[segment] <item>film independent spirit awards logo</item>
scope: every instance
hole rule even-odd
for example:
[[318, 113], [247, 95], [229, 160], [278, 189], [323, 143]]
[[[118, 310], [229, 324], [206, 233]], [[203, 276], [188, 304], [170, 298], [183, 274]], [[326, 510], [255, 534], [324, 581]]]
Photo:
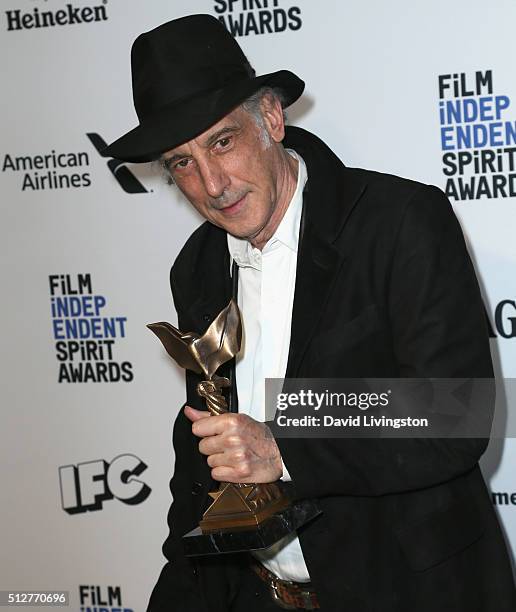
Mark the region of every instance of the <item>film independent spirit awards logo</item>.
[[233, 36], [240, 37], [252, 35], [273, 34], [289, 31], [297, 31], [302, 27], [301, 10], [299, 6], [288, 6], [283, 0], [213, 0], [213, 13]]
[[439, 96], [438, 104], [440, 140], [442, 153], [442, 170], [445, 180], [445, 192], [448, 197], [460, 201], [516, 197], [516, 121], [513, 114], [511, 97], [504, 91], [498, 92], [493, 69], [470, 73], [460, 72], [437, 75]]
[[110, 313], [108, 296], [94, 290], [92, 273], [72, 274], [49, 274], [49, 290], [52, 337], [58, 366], [58, 383], [130, 383], [134, 378], [133, 365], [130, 361], [117, 359], [117, 351], [120, 344], [124, 345], [127, 329], [127, 316]]
[[108, 586], [99, 585], [81, 584], [78, 591], [80, 607], [80, 612], [133, 612], [133, 609], [128, 607], [125, 601], [122, 597], [122, 590], [120, 586], [106, 585]]

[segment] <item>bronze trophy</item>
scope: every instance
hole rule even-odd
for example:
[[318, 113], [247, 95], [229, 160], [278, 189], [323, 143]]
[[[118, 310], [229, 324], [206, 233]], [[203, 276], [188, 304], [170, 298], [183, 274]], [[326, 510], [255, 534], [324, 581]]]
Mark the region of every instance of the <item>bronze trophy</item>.
[[[306, 500], [292, 506], [287, 496], [277, 483], [256, 484], [250, 483], [232, 483], [222, 482], [218, 490], [209, 493], [213, 501], [204, 513], [199, 526], [183, 538], [187, 555], [208, 554], [265, 548], [317, 515], [319, 511], [312, 500]], [[202, 336], [192, 332], [182, 332], [166, 321], [147, 325], [158, 336], [169, 355], [182, 367], [205, 377], [197, 386], [197, 393], [205, 399], [207, 407], [212, 415], [219, 415], [228, 411], [228, 405], [222, 390], [231, 386], [229, 379], [215, 375], [217, 369], [236, 355], [240, 349], [242, 334], [241, 318], [237, 304], [232, 298], [228, 305], [220, 312]]]

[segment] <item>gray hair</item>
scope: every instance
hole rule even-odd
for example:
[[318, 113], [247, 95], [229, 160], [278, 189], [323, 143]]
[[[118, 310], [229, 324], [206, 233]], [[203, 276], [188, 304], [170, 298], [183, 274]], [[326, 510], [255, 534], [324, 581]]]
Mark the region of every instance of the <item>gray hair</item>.
[[[286, 99], [283, 91], [279, 88], [264, 86], [259, 89], [245, 100], [241, 105], [244, 110], [253, 116], [257, 124], [261, 127], [263, 126], [263, 118], [261, 112], [261, 102], [264, 97], [268, 95], [278, 100], [283, 108], [285, 103]], [[287, 116], [285, 110], [283, 109], [283, 118], [285, 123], [287, 122]]]
[[[265, 126], [261, 109], [261, 104], [262, 100], [265, 96], [269, 96], [279, 101], [283, 109], [283, 119], [286, 124], [288, 116], [283, 108], [286, 100], [284, 93], [280, 88], [265, 86], [260, 88], [245, 100], [241, 103], [240, 107], [252, 116], [260, 131], [260, 137], [265, 147], [270, 146], [270, 138]], [[159, 173], [169, 185], [175, 184], [174, 180], [171, 174], [167, 163], [162, 154], [159, 159], [153, 162], [153, 167], [156, 167]]]

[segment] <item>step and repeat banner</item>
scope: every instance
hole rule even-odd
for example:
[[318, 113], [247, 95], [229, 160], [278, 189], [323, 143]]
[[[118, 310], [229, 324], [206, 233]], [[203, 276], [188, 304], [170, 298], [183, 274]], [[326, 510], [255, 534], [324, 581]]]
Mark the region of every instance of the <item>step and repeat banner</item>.
[[[144, 610], [164, 560], [161, 553], [170, 498], [168, 483], [174, 464], [171, 436], [173, 421], [184, 400], [183, 377], [145, 325], [160, 320], [176, 321], [168, 281], [170, 265], [200, 219], [152, 164], [134, 165], [100, 157], [101, 148], [137, 124], [131, 94], [130, 46], [137, 35], [171, 19], [192, 13], [211, 13], [235, 34], [258, 74], [288, 68], [306, 80], [306, 94], [289, 111], [289, 121], [317, 133], [347, 164], [397, 174], [440, 186], [446, 192], [463, 227], [482, 287], [495, 367], [500, 378], [516, 377], [516, 79], [513, 63], [514, 2], [466, 0], [413, 3], [399, 0], [355, 2], [294, 0], [1, 0], [0, 23], [1, 100], [2, 314], [2, 425], [0, 429], [0, 463], [2, 496], [0, 590], [69, 590], [71, 610]], [[492, 441], [482, 465], [509, 542], [516, 551], [516, 441], [500, 438]], [[508, 395], [500, 410], [516, 410]]]

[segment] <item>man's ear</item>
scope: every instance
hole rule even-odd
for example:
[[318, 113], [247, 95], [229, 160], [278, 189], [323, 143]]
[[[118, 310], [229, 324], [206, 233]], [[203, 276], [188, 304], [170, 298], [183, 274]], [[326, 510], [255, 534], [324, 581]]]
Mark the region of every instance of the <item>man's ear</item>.
[[270, 94], [265, 94], [260, 101], [261, 110], [265, 125], [268, 132], [273, 141], [279, 143], [284, 139], [285, 133], [285, 129], [282, 106], [278, 98]]

